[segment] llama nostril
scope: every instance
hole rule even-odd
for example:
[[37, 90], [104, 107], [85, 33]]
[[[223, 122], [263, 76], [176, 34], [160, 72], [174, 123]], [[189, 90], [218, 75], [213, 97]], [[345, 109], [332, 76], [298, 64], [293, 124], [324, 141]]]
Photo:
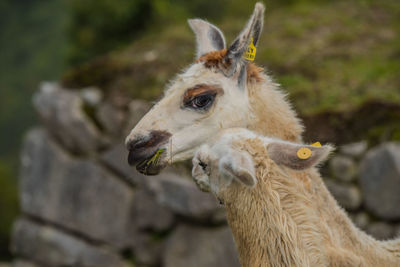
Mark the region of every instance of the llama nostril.
[[202, 161], [200, 161], [199, 164], [202, 168], [204, 172], [205, 170], [206, 172], [207, 164]]
[[145, 146], [145, 144], [147, 141], [147, 139], [143, 137], [140, 137], [133, 140], [130, 140], [127, 144], [127, 149], [131, 151], [133, 150], [140, 149], [140, 148]]
[[171, 135], [169, 132], [163, 131], [152, 131], [146, 136], [139, 136], [132, 140], [128, 141], [127, 146], [128, 150], [133, 151], [134, 151], [151, 148], [158, 146], [161, 144], [165, 143], [169, 139]]

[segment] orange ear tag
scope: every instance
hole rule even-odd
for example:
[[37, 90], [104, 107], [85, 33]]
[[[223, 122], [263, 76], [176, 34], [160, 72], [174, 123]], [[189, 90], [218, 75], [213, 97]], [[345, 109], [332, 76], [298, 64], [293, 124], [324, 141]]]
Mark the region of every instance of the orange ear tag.
[[309, 148], [304, 147], [300, 148], [297, 152], [297, 155], [299, 159], [307, 159], [312, 155], [312, 151]]
[[320, 142], [316, 142], [310, 145], [316, 147], [321, 147], [322, 146]]

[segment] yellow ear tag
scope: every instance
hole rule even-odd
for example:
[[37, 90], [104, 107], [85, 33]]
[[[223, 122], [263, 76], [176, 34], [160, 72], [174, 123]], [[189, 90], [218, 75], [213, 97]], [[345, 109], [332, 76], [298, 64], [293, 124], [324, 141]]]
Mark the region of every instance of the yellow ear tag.
[[298, 158], [303, 159], [307, 159], [312, 155], [312, 151], [309, 148], [303, 147], [301, 148], [297, 151], [297, 154]]
[[310, 145], [316, 147], [321, 147], [322, 146], [320, 142], [316, 142]]
[[256, 54], [256, 48], [253, 43], [253, 37], [251, 37], [251, 41], [248, 47], [247, 48], [246, 52], [244, 54], [243, 58], [250, 61], [254, 61]]

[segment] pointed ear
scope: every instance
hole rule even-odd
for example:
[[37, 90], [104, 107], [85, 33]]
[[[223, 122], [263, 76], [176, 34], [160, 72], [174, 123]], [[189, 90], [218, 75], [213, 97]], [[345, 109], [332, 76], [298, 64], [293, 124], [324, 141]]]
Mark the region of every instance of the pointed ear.
[[203, 20], [199, 19], [188, 19], [188, 23], [195, 34], [197, 43], [197, 51], [196, 56], [198, 58], [209, 52], [214, 51], [225, 49], [225, 39], [223, 33], [215, 26]]
[[255, 174], [255, 170], [253, 162], [249, 154], [245, 152], [239, 152], [231, 150], [228, 155], [222, 157], [219, 162], [219, 170], [222, 174], [238, 181], [248, 187], [254, 187], [257, 182]]
[[267, 149], [269, 157], [279, 165], [283, 165], [289, 168], [296, 170], [303, 170], [314, 166], [320, 163], [325, 160], [333, 149], [333, 147], [329, 145], [325, 145], [321, 147], [314, 146], [308, 145], [302, 145], [286, 142], [280, 142], [279, 141], [268, 144]]
[[[261, 3], [257, 3], [254, 10], [252, 15], [245, 27], [235, 40], [229, 47], [225, 56], [223, 65], [227, 67], [223, 71], [226, 76], [230, 77], [237, 73], [246, 73], [242, 70], [245, 69], [248, 62], [243, 56], [252, 41], [255, 47], [257, 45], [262, 32], [264, 16], [265, 6]], [[242, 78], [240, 74], [238, 79]]]

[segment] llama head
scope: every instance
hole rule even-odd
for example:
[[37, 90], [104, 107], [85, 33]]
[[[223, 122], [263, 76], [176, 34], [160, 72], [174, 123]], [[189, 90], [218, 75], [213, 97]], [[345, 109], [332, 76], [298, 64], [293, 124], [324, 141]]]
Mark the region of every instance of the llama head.
[[249, 64], [249, 60], [244, 58], [247, 49], [257, 45], [262, 30], [263, 22], [264, 6], [258, 2], [248, 23], [232, 44], [226, 50], [224, 36], [218, 28], [205, 21], [198, 19], [189, 20], [189, 24], [196, 36], [198, 59], [173, 81], [165, 92], [163, 97], [141, 120], [134, 128], [126, 139], [126, 146], [130, 150], [128, 160], [131, 165], [135, 165], [138, 171], [147, 175], [153, 175], [159, 173], [166, 165], [191, 158], [196, 150], [204, 143], [216, 136], [222, 129], [234, 127], [246, 127], [249, 114], [249, 107], [247, 91], [248, 82], [257, 82], [254, 75], [248, 78], [250, 68], [254, 71], [257, 67]]
[[298, 144], [276, 139], [259, 136], [246, 129], [228, 129], [210, 145], [206, 144], [202, 146], [196, 153], [192, 161], [193, 163], [192, 176], [199, 188], [204, 191], [210, 191], [219, 198], [224, 198], [219, 194], [233, 183], [250, 188], [255, 187], [258, 181], [256, 174], [256, 164], [249, 152], [248, 142], [257, 140], [261, 147], [251, 149], [253, 154], [256, 153], [258, 158], [271, 159], [271, 160], [263, 160], [267, 169], [279, 166], [283, 166], [293, 170], [304, 170], [312, 167], [320, 163], [325, 160], [333, 148], [329, 145], [325, 145], [320, 147], [311, 145]]
[[[247, 187], [253, 187], [257, 184], [254, 165], [250, 155], [244, 151], [238, 151], [229, 147], [216, 149], [204, 143], [196, 153], [192, 161], [193, 165], [192, 172], [192, 176], [201, 191], [209, 192], [210, 191], [217, 196], [221, 190], [226, 189], [234, 180], [242, 184]], [[222, 152], [223, 156], [219, 157], [221, 153], [217, 152]]]

